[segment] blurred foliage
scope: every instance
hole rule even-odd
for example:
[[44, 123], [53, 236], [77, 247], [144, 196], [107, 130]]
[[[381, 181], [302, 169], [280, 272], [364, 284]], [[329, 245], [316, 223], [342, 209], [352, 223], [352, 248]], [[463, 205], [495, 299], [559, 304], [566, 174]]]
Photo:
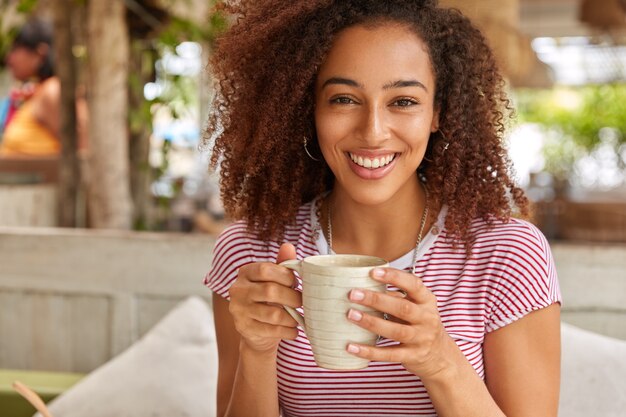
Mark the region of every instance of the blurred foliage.
[[20, 22], [11, 22], [10, 26], [6, 21], [6, 17], [11, 15], [10, 11], [13, 10], [19, 14], [24, 15], [30, 15], [35, 9], [39, 0], [0, 0], [0, 66], [4, 66], [4, 58], [9, 50], [19, 28], [20, 27], [15, 25]]
[[626, 84], [606, 84], [604, 85], [591, 85], [575, 88], [558, 87], [552, 90], [516, 90], [516, 106], [519, 121], [523, 123], [535, 123], [541, 126], [545, 134], [543, 153], [545, 160], [545, 170], [551, 173], [560, 180], [567, 180], [576, 162], [590, 154], [601, 145], [609, 143], [617, 154], [626, 142]]
[[[167, 112], [173, 120], [187, 117], [200, 107], [199, 80], [198, 75], [190, 76], [168, 72], [164, 60], [169, 59], [183, 59], [180, 49], [181, 42], [196, 42], [203, 48], [210, 47], [218, 34], [226, 28], [227, 22], [221, 14], [209, 12], [205, 23], [199, 24], [192, 20], [171, 14], [165, 19], [160, 19], [162, 24], [150, 33], [150, 38], [133, 39], [134, 50], [133, 54], [141, 54], [141, 68], [138, 72], [129, 74], [130, 95], [142, 96], [146, 82], [158, 83], [159, 92], [156, 96], [146, 99], [134, 106], [129, 107], [129, 120], [131, 135], [140, 135], [153, 131], [153, 121], [157, 113]], [[182, 191], [182, 183], [173, 181], [170, 195], [153, 194], [156, 211], [152, 211], [152, 216], [148, 213], [136, 213], [135, 228], [139, 230], [161, 230], [167, 228], [167, 220], [171, 214], [171, 203]], [[134, 169], [142, 171], [155, 183], [161, 181], [169, 182], [168, 174], [173, 143], [169, 140], [162, 140], [160, 149], [161, 157], [158, 166], [150, 166], [149, 161], [136, 161]], [[171, 0], [160, 3], [171, 9], [175, 2], [189, 8], [193, 7], [193, 2], [186, 0]], [[209, 10], [213, 10], [215, 0], [208, 0], [210, 4]]]
[[[170, 21], [166, 27], [159, 33], [158, 42], [163, 45], [168, 45], [173, 47], [183, 41], [191, 41], [203, 43], [212, 43], [218, 34], [226, 28], [226, 21], [223, 15], [219, 13], [211, 13], [208, 17], [208, 23], [200, 25], [190, 20], [175, 16], [170, 16]], [[213, 0], [211, 4], [216, 3]]]
[[20, 0], [17, 5], [17, 10], [19, 13], [28, 14], [32, 13], [35, 9], [38, 3], [38, 0]]
[[[203, 48], [210, 48], [216, 37], [227, 27], [227, 19], [213, 9], [218, 0], [205, 0], [202, 9], [207, 11], [207, 16], [199, 16], [195, 8], [199, 4], [191, 0], [127, 0], [127, 22], [130, 34], [132, 70], [129, 74], [128, 83], [129, 92], [128, 125], [132, 140], [148, 137], [152, 133], [155, 114], [166, 110], [173, 120], [188, 116], [200, 107], [199, 78], [197, 74], [190, 75], [169, 73], [163, 59], [186, 58], [178, 52], [181, 42], [196, 42]], [[3, 58], [10, 47], [19, 27], [30, 15], [39, 13], [44, 4], [38, 0], [0, 0], [0, 67], [4, 62]], [[172, 142], [165, 140], [161, 148], [162, 157], [160, 165], [153, 168], [143, 153], [135, 148], [135, 157], [131, 156], [131, 169], [142, 173], [154, 181], [165, 177], [169, 168]], [[167, 214], [163, 208], [169, 204], [168, 198], [175, 198], [180, 191], [180, 184], [174, 184], [172, 197], [153, 196], [155, 204]], [[140, 213], [135, 221], [136, 226], [142, 229], [153, 229], [157, 227], [147, 217], [147, 213]], [[158, 83], [159, 94], [147, 100], [143, 94], [147, 83]], [[82, 53], [78, 62], [79, 73], [84, 72], [86, 53]], [[83, 8], [87, 6], [87, 0], [74, 0], [74, 7]], [[85, 25], [78, 25], [79, 30], [86, 30]], [[205, 71], [204, 62], [200, 71]], [[76, 39], [84, 38], [84, 33]], [[82, 45], [74, 45], [78, 50]]]
[[620, 142], [626, 141], [626, 84], [587, 85], [576, 89], [559, 88], [554, 90], [536, 91], [523, 91], [519, 93], [517, 106], [521, 121], [537, 123], [549, 128], [559, 128], [563, 134], [571, 137], [576, 143], [588, 150], [593, 149], [598, 143], [600, 131], [604, 128], [613, 128], [620, 132]]

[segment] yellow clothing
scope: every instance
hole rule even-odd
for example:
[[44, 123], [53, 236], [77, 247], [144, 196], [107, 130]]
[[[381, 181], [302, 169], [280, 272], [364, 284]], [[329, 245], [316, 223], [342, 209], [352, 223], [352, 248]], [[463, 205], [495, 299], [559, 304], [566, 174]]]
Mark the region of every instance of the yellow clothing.
[[61, 146], [59, 141], [52, 133], [36, 120], [32, 110], [32, 103], [30, 100], [25, 102], [15, 114], [13, 118], [5, 130], [0, 145], [0, 155], [5, 156], [19, 155], [42, 156], [51, 156], [59, 154]]

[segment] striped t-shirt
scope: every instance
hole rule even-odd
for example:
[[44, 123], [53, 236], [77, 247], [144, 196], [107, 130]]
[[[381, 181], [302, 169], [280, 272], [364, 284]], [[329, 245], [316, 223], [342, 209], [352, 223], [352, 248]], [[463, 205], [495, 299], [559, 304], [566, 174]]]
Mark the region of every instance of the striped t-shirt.
[[[546, 239], [531, 223], [512, 218], [508, 223], [497, 222], [491, 227], [481, 220], [473, 221], [472, 228], [476, 235], [471, 258], [466, 257], [465, 248], [454, 248], [445, 236], [445, 208], [419, 247], [415, 272], [436, 296], [441, 319], [446, 329], [480, 376], [484, 378], [482, 346], [485, 334], [510, 323], [533, 311], [560, 301], [560, 291], [552, 256]], [[299, 329], [297, 340], [282, 340], [278, 346], [277, 367], [279, 401], [283, 417], [309, 416], [322, 417], [357, 416], [437, 416], [432, 403], [420, 379], [407, 371], [398, 363], [371, 362], [369, 368], [353, 371], [333, 371], [316, 367], [307, 336]], [[214, 249], [212, 265], [204, 284], [226, 299], [241, 266], [254, 262], [275, 262], [280, 243], [259, 241], [247, 232], [245, 223], [239, 222], [233, 224], [221, 234]], [[285, 241], [295, 245], [298, 259], [308, 256], [328, 253], [328, 245], [320, 230], [314, 203], [307, 203], [300, 208], [294, 225], [286, 230]], [[412, 251], [389, 264], [398, 269], [410, 270], [414, 255]], [[384, 339], [378, 342], [380, 346], [394, 345], [394, 341]]]

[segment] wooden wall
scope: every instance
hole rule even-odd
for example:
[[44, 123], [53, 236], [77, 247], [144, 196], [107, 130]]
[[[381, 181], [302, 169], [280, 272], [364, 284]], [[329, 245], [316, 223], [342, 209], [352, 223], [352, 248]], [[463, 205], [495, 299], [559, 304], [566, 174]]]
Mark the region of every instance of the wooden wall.
[[180, 301], [190, 295], [198, 295], [210, 302], [210, 291], [201, 284], [210, 264], [214, 239], [208, 236], [43, 229], [0, 228], [0, 368], [87, 372], [94, 369], [132, 344]]

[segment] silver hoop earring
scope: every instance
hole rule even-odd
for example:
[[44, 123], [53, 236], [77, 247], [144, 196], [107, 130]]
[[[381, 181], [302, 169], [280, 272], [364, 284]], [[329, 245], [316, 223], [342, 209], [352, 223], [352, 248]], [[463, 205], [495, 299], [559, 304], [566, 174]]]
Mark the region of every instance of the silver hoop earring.
[[307, 146], [308, 142], [308, 140], [306, 136], [304, 137], [303, 138], [303, 146], [306, 153], [311, 160], [318, 162], [320, 162], [320, 159], [318, 159], [312, 156], [312, 155], [309, 151]]
[[[447, 140], [447, 138], [443, 132], [439, 129], [436, 131], [432, 133], [439, 133], [439, 135], [443, 138], [444, 142], [443, 143], [445, 144], [442, 152], [443, 154], [449, 147], [449, 143]], [[424, 160], [431, 163], [434, 161], [425, 155], [424, 154], [423, 160]]]
[[447, 149], [448, 150], [450, 144], [446, 136], [440, 128], [438, 131], [441, 136], [445, 142], [444, 142], [445, 144], [443, 150], [444, 153]]

